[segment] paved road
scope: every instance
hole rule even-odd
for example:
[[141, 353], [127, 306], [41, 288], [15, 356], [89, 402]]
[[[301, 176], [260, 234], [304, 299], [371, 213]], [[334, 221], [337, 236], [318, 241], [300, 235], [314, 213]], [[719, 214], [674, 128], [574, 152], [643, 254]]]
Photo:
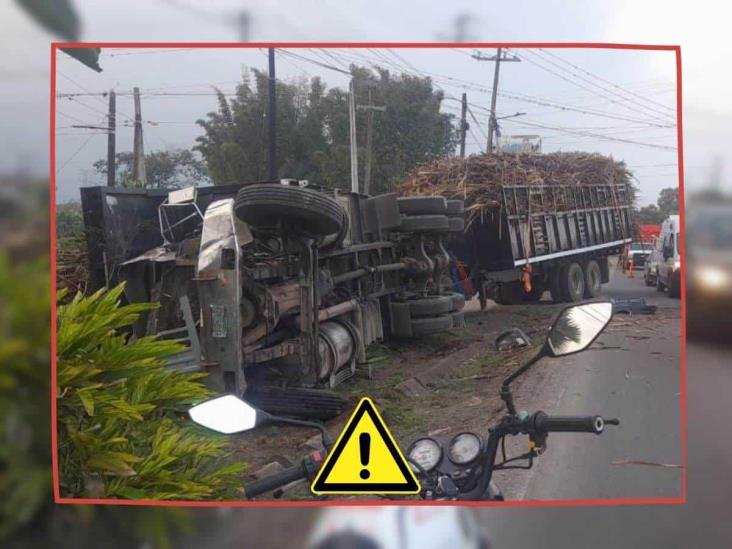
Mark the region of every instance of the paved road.
[[489, 533], [495, 549], [533, 548], [564, 549], [571, 547], [602, 549], [633, 547], [668, 549], [699, 547], [732, 547], [732, 508], [730, 504], [732, 448], [729, 438], [732, 409], [732, 348], [689, 346], [688, 351], [688, 461], [688, 502], [683, 505], [630, 506], [566, 508], [524, 508], [484, 509], [479, 512], [481, 522]]
[[669, 298], [667, 293], [658, 293], [655, 286], [651, 287], [646, 286], [643, 279], [643, 271], [635, 269], [633, 278], [629, 278], [619, 270], [613, 268], [610, 272], [610, 284], [604, 287], [604, 294], [611, 298], [624, 299], [638, 297], [644, 297], [649, 304], [656, 305], [660, 307], [676, 308], [680, 309], [681, 299]]
[[[541, 409], [548, 413], [566, 415], [588, 415], [596, 413], [621, 420], [620, 427], [609, 426], [603, 435], [575, 434], [555, 434], [550, 436], [547, 452], [538, 459], [530, 472], [508, 471], [497, 474], [496, 480], [504, 490], [508, 499], [552, 500], [564, 499], [652, 497], [677, 497], [681, 495], [682, 469], [647, 465], [613, 464], [615, 460], [636, 460], [673, 465], [681, 464], [680, 366], [681, 360], [679, 301], [645, 286], [641, 278], [628, 278], [617, 272], [606, 292], [610, 297], [623, 298], [645, 296], [650, 302], [666, 308], [654, 316], [619, 317], [588, 351], [562, 359], [544, 359], [516, 392], [519, 408]], [[526, 438], [516, 437], [509, 446], [516, 454], [525, 450]]]

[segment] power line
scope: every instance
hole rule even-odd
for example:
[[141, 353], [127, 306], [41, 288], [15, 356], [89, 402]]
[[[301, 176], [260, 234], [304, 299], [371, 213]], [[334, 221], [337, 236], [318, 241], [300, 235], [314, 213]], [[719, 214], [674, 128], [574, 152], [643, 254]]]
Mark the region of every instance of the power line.
[[60, 173], [63, 169], [65, 167], [82, 151], [95, 135], [101, 135], [105, 133], [101, 132], [99, 133], [91, 133], [89, 136], [82, 144], [79, 148], [75, 150], [73, 154], [56, 170], [56, 174]]

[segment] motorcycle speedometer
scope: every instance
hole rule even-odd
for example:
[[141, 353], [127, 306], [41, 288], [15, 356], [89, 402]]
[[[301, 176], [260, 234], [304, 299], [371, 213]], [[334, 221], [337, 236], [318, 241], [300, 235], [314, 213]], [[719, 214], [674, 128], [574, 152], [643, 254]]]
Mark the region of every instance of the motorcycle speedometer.
[[460, 465], [465, 465], [475, 460], [479, 455], [482, 444], [480, 437], [473, 433], [468, 432], [458, 434], [450, 441], [448, 449], [448, 457], [453, 464]]
[[[438, 442], [431, 438], [426, 437], [417, 440], [413, 442], [408, 451], [408, 455], [409, 461], [418, 464], [426, 473], [432, 470], [440, 463], [442, 456], [442, 448]], [[410, 464], [415, 473], [420, 471], [411, 462]]]

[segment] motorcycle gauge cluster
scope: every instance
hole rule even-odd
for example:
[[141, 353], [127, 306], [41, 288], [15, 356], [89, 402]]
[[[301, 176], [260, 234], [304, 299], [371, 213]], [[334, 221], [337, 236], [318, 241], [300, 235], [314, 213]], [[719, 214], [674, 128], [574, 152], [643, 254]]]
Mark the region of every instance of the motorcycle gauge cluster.
[[[442, 456], [442, 449], [438, 442], [430, 438], [422, 438], [415, 441], [411, 446], [408, 452], [408, 457], [409, 461], [418, 464], [425, 472], [429, 472], [437, 466], [441, 460]], [[418, 471], [413, 464], [412, 468]]]
[[476, 434], [467, 432], [456, 435], [450, 442], [448, 449], [448, 456], [451, 462], [457, 465], [464, 465], [470, 463], [478, 457], [482, 445], [481, 440]]

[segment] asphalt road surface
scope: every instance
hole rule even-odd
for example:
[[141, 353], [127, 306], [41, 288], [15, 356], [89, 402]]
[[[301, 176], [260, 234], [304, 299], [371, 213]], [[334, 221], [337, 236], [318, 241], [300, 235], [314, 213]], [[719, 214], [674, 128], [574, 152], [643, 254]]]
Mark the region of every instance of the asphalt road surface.
[[[546, 452], [535, 461], [532, 471], [499, 471], [494, 478], [508, 500], [552, 500], [612, 498], [674, 498], [682, 495], [682, 457], [680, 393], [681, 351], [679, 301], [646, 286], [641, 278], [628, 278], [617, 271], [605, 291], [606, 296], [615, 298], [646, 297], [648, 302], [659, 306], [659, 314], [650, 316], [619, 316], [587, 351], [561, 359], [543, 359], [515, 392], [517, 407], [560, 415], [601, 415], [607, 418], [620, 418], [620, 427], [608, 426], [602, 435], [556, 433], [549, 436]], [[516, 437], [508, 443], [509, 454], [515, 455], [526, 451], [526, 437]], [[649, 465], [634, 464], [627, 461], [644, 461]]]

